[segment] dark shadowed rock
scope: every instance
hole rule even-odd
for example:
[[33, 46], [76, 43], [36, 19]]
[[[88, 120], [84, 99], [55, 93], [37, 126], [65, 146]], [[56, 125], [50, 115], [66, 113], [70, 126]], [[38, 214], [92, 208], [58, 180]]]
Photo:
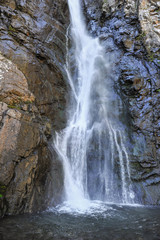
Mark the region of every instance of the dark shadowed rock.
[[113, 69], [113, 73], [115, 77], [115, 88], [120, 95], [124, 103], [129, 119], [128, 125], [131, 136], [131, 142], [128, 150], [130, 157], [131, 173], [139, 201], [146, 204], [159, 204], [160, 200], [159, 190], [160, 186], [160, 153], [159, 148], [160, 130], [159, 107], [160, 85], [160, 69], [159, 60], [160, 52], [159, 13], [160, 1], [134, 1], [130, 0], [124, 1], [112, 1], [108, 0], [97, 2], [88, 0], [84, 0], [84, 10], [88, 23], [88, 27], [92, 35], [98, 36], [106, 48], [106, 54], [113, 53], [112, 63]]

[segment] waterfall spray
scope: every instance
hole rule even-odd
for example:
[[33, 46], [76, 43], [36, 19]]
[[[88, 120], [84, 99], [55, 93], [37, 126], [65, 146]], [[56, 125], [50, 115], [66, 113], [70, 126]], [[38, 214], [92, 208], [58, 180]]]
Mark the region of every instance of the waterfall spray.
[[72, 68], [68, 52], [66, 62], [66, 69], [71, 90], [70, 112], [66, 128], [61, 132], [56, 134], [55, 147], [63, 164], [64, 172], [64, 188], [66, 201], [73, 206], [81, 205], [86, 201], [97, 200], [115, 203], [133, 203], [133, 194], [131, 189], [131, 185], [129, 159], [125, 145], [125, 133], [119, 118], [119, 111], [120, 99], [116, 94], [114, 90], [114, 84], [111, 77], [112, 64], [108, 59], [104, 48], [100, 43], [98, 38], [92, 38], [88, 33], [86, 29], [81, 10], [80, 0], [68, 0], [71, 18], [71, 32], [74, 49], [74, 53], [72, 57], [75, 61], [75, 70], [73, 75]]

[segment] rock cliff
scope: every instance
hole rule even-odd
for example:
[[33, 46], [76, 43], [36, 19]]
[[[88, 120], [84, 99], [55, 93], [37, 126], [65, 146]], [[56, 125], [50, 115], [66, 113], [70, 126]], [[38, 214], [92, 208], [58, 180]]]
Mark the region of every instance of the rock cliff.
[[[52, 134], [52, 130], [61, 129], [65, 122], [66, 86], [64, 66], [66, 48], [65, 45], [65, 35], [68, 22], [68, 9], [66, 0], [57, 1], [45, 0], [34, 0], [30, 1], [22, 0], [0, 0], [0, 101], [0, 203], [0, 215], [8, 214], [15, 214], [40, 210], [47, 206], [53, 197], [55, 203], [60, 200], [61, 193], [63, 185], [63, 173], [61, 165], [56, 159], [56, 154], [52, 160], [50, 144]], [[54, 195], [51, 197], [50, 192]]]
[[105, 0], [97, 1], [83, 0], [84, 10], [88, 24], [88, 28], [92, 35], [99, 37], [106, 49], [106, 52], [110, 57], [111, 64], [113, 68], [113, 73], [115, 81], [115, 89], [120, 94], [128, 115], [126, 122], [128, 121], [129, 134], [131, 134], [130, 141], [128, 144], [128, 151], [130, 155], [130, 162], [132, 174], [132, 179], [135, 184], [135, 191], [137, 195], [137, 201], [146, 204], [160, 204], [160, 115], [159, 110], [160, 98], [160, 1], [154, 0], [142, 0], [138, 1], [129, 0], [123, 1], [113, 0], [115, 1]]

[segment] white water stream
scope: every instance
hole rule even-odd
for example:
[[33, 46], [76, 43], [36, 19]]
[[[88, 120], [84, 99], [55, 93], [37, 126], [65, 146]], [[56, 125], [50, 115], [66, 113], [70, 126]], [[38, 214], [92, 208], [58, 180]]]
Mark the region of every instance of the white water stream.
[[73, 41], [72, 54], [69, 54], [68, 43], [67, 44], [67, 52], [66, 69], [71, 90], [71, 97], [67, 127], [61, 133], [57, 133], [55, 143], [55, 147], [58, 154], [63, 163], [64, 173], [64, 183], [65, 199], [73, 208], [85, 206], [92, 200], [96, 200], [113, 203], [132, 204], [134, 201], [134, 195], [131, 189], [131, 185], [129, 159], [125, 145], [126, 137], [121, 123], [119, 117], [122, 103], [114, 91], [113, 84], [111, 77], [112, 65], [107, 58], [107, 54], [97, 38], [92, 38], [87, 31], [85, 25], [81, 11], [80, 0], [68, 0], [71, 18], [71, 33]]

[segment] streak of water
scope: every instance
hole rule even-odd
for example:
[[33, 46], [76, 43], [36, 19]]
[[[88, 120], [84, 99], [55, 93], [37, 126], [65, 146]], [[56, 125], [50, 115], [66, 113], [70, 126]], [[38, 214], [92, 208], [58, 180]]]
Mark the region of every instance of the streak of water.
[[66, 128], [61, 133], [57, 133], [55, 144], [55, 148], [63, 163], [65, 179], [64, 184], [66, 200], [74, 207], [82, 206], [87, 207], [90, 200], [98, 200], [110, 202], [129, 203], [133, 203], [134, 196], [131, 190], [131, 181], [130, 174], [129, 159], [124, 142], [124, 132], [119, 119], [119, 102], [120, 100], [114, 91], [111, 75], [112, 64], [108, 59], [104, 49], [97, 38], [91, 38], [87, 32], [81, 11], [80, 0], [68, 0], [71, 18], [71, 31], [74, 49], [74, 53], [72, 57], [75, 61], [76, 74], [73, 74], [71, 70], [73, 67], [69, 58], [68, 39], [67, 42], [67, 48], [66, 69], [72, 93], [72, 98], [70, 102], [70, 114]]

